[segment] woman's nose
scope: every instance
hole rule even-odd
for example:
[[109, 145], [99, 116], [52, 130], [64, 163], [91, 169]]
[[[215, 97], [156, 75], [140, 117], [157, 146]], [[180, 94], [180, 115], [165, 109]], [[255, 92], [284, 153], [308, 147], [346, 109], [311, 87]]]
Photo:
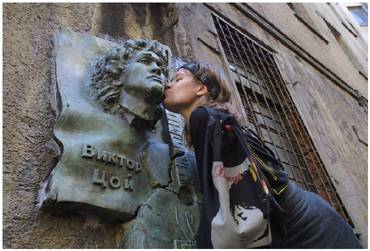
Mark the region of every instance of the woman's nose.
[[167, 82], [166, 81], [164, 90], [170, 89], [171, 85], [171, 82]]

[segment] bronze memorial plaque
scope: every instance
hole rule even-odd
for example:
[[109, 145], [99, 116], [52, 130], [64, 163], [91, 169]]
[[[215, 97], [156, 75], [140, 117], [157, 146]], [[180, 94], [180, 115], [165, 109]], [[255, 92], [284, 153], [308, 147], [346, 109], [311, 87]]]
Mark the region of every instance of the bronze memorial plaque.
[[183, 122], [182, 116], [165, 110], [162, 105], [164, 87], [171, 72], [171, 53], [169, 48], [155, 40], [133, 39], [119, 44], [87, 34], [75, 32], [68, 29], [61, 29], [54, 39], [55, 47], [53, 51], [57, 120], [54, 130], [54, 134], [62, 152], [58, 162], [47, 178], [47, 182], [42, 193], [42, 209], [58, 213], [69, 212], [95, 215], [106, 221], [121, 223], [135, 219], [122, 240], [120, 246], [130, 248], [178, 248], [195, 247], [194, 236], [199, 219], [198, 213], [199, 199], [194, 187], [195, 163], [193, 154], [187, 152], [181, 142], [181, 134]]

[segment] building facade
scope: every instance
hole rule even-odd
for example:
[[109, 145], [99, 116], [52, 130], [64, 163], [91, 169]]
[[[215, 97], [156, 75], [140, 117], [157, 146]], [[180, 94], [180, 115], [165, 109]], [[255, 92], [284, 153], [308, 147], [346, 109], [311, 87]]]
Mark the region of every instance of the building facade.
[[347, 17], [356, 28], [359, 32], [363, 39], [367, 42], [368, 42], [368, 36], [367, 38], [368, 30], [368, 3], [364, 2], [366, 3], [341, 3], [343, 14], [347, 16]]
[[281, 160], [292, 181], [307, 190], [317, 193], [330, 203], [351, 225], [363, 244], [367, 247], [367, 224], [368, 218], [367, 193], [367, 126], [367, 36], [354, 19], [349, 17], [342, 5], [327, 3], [151, 3], [41, 4], [3, 4], [4, 91], [3, 102], [4, 127], [3, 194], [4, 221], [3, 226], [4, 248], [117, 248], [131, 222], [120, 224], [106, 223], [73, 215], [55, 216], [41, 212], [38, 207], [38, 193], [41, 181], [56, 164], [59, 149], [52, 139], [57, 116], [53, 110], [54, 102], [51, 92], [53, 35], [62, 27], [118, 41], [134, 38], [143, 38], [158, 41], [169, 46], [174, 56], [186, 60], [198, 60], [219, 65], [224, 71], [233, 94], [233, 103], [242, 114], [245, 125], [257, 133]]

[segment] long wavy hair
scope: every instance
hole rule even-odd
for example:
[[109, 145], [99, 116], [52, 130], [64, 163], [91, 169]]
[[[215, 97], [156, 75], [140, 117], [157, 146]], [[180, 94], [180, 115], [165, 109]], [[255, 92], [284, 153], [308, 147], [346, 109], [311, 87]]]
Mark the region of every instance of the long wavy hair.
[[[195, 74], [196, 76], [200, 76], [205, 73], [211, 80], [219, 86], [220, 92], [215, 98], [211, 98], [211, 96], [208, 91], [205, 96], [206, 96], [206, 102], [200, 105], [203, 106], [212, 107], [220, 109], [232, 115], [237, 121], [241, 121], [241, 114], [237, 111], [236, 111], [231, 103], [231, 92], [228, 86], [223, 70], [213, 64], [209, 64], [200, 62], [193, 62], [199, 64], [198, 70]], [[190, 129], [187, 121], [186, 120], [183, 132], [183, 138], [186, 146], [190, 148], [193, 146], [190, 135]], [[194, 80], [199, 81], [195, 77]]]

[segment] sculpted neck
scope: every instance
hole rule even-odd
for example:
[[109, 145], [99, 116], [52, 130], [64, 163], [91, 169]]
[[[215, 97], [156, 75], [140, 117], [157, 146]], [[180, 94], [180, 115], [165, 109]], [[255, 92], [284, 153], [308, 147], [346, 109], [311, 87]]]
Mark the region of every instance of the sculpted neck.
[[121, 108], [128, 111], [136, 116], [137, 116], [145, 120], [149, 120], [150, 121], [156, 119], [155, 109], [156, 105], [154, 104], [149, 104], [143, 101], [143, 99], [135, 96], [134, 95], [123, 92], [120, 101]]

